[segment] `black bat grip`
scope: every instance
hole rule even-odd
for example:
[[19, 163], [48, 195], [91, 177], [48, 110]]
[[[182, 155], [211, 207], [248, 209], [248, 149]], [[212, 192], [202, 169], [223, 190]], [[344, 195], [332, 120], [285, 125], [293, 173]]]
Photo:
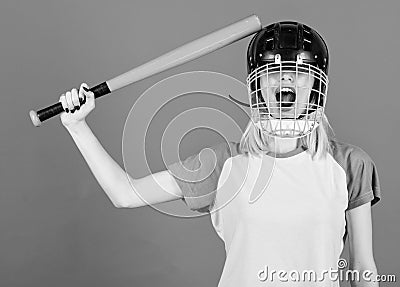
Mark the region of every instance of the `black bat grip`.
[[[55, 116], [63, 112], [64, 112], [61, 102], [59, 102], [52, 105], [42, 109], [36, 112], [32, 110], [31, 112], [30, 110], [30, 117], [34, 126], [40, 126], [42, 122]], [[111, 93], [106, 81], [102, 83], [97, 85], [89, 89], [90, 91], [94, 93], [94, 98], [98, 98], [107, 94]]]

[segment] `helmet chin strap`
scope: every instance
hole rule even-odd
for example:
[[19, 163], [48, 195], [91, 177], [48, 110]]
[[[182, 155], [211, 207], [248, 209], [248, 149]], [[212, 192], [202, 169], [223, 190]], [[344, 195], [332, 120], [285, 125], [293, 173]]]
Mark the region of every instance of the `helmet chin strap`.
[[[254, 191], [259, 189], [256, 189], [255, 186], [257, 185], [254, 185], [252, 190], [251, 190], [249, 194], [248, 203], [251, 204], [255, 203], [264, 193], [268, 188], [272, 179], [272, 175], [273, 176], [276, 164], [276, 137], [274, 137], [274, 150], [273, 165], [272, 170], [269, 176], [268, 180], [266, 184], [258, 195], [253, 199], [252, 199]], [[264, 160], [267, 160], [263, 157], [261, 161], [261, 167], [262, 165]], [[256, 179], [256, 183], [257, 182], [260, 175], [261, 174], [259, 174]]]

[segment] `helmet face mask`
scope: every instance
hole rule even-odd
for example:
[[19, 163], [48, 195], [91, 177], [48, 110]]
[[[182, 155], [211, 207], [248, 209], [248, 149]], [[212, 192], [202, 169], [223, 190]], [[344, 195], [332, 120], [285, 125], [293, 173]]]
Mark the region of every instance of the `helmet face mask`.
[[[291, 138], [302, 137], [312, 132], [320, 124], [324, 111], [328, 87], [328, 79], [327, 75], [328, 57], [327, 48], [321, 37], [310, 28], [306, 27], [313, 32], [314, 38], [301, 38], [305, 33], [302, 24], [291, 22], [282, 22], [268, 26], [255, 35], [249, 44], [248, 55], [248, 72], [247, 83], [252, 119], [254, 123], [262, 132], [274, 137]], [[308, 45], [309, 51], [305, 51], [307, 41], [315, 46]], [[320, 37], [315, 40], [315, 34]], [[285, 26], [286, 32], [282, 32]]]

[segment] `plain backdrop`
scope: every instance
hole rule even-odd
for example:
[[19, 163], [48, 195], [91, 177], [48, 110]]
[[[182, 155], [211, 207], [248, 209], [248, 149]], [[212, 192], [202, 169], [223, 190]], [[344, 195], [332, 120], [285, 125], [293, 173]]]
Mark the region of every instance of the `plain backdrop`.
[[[330, 51], [330, 85], [326, 112], [339, 140], [359, 146], [367, 152], [378, 166], [383, 198], [373, 209], [374, 255], [380, 274], [395, 274], [399, 279], [400, 197], [398, 185], [400, 164], [399, 148], [399, 65], [400, 37], [399, 2], [394, 0], [371, 1], [281, 0], [212, 1], [176, 0], [159, 1], [29, 0], [1, 0], [0, 7], [0, 128], [1, 133], [0, 248], [0, 286], [115, 286], [217, 286], [225, 258], [224, 245], [212, 228], [209, 216], [188, 219], [165, 215], [148, 206], [135, 209], [118, 209], [113, 206], [94, 178], [80, 153], [57, 116], [38, 128], [33, 126], [28, 115], [29, 110], [41, 108], [57, 102], [61, 93], [84, 82], [92, 86], [141, 64], [185, 43], [254, 13], [258, 15], [264, 25], [281, 20], [296, 20], [307, 24], [319, 31], [327, 41]], [[208, 70], [226, 74], [244, 82], [246, 75], [245, 53], [249, 37], [212, 54], [142, 81], [99, 100], [94, 111], [86, 120], [107, 151], [122, 166], [122, 134], [126, 118], [136, 99], [149, 87], [168, 76], [187, 71]], [[164, 169], [157, 140], [165, 127], [164, 115], [168, 119], [183, 107], [171, 104], [156, 120], [150, 128], [147, 160], [153, 172]], [[181, 157], [186, 157], [222, 140], [220, 136], [205, 128], [187, 134], [180, 148]], [[227, 113], [236, 109], [232, 103], [213, 97], [191, 97], [186, 98], [185, 107], [195, 107], [200, 104], [222, 109]], [[138, 166], [134, 177], [146, 176], [147, 168]], [[238, 114], [236, 119], [242, 128], [246, 126], [246, 118]], [[185, 207], [183, 201], [171, 202], [181, 209]], [[396, 283], [382, 283], [381, 286], [396, 286]], [[342, 257], [347, 258], [347, 245]]]

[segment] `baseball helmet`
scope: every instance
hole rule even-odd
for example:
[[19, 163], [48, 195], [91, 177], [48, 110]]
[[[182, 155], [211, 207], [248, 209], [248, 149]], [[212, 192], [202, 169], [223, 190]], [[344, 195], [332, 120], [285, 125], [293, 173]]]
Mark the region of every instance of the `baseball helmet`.
[[253, 36], [248, 46], [247, 55], [247, 63], [248, 75], [246, 79], [252, 120], [261, 131], [271, 136], [296, 138], [304, 136], [312, 132], [320, 123], [325, 107], [328, 88], [328, 66], [329, 62], [328, 49], [324, 40], [315, 30], [304, 24], [291, 21], [282, 21], [267, 26]]

